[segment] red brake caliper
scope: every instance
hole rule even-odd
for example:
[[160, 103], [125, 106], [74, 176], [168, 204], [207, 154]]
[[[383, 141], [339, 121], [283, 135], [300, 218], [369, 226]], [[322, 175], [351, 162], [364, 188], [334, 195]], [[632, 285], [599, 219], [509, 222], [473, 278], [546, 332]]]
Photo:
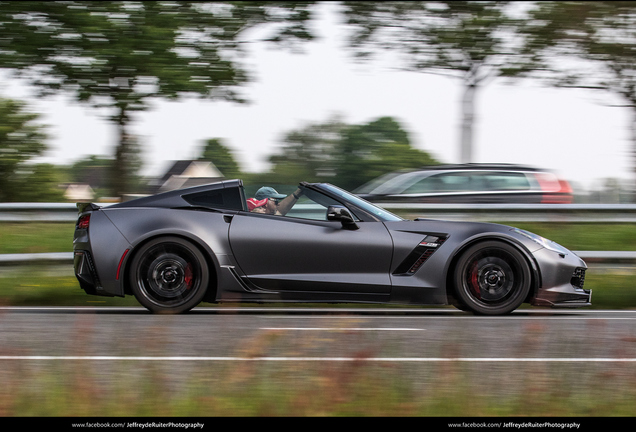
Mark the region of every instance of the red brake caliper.
[[193, 277], [192, 272], [192, 266], [189, 262], [187, 266], [185, 269], [184, 280], [188, 290], [192, 288]]
[[470, 276], [470, 285], [471, 289], [476, 296], [477, 298], [481, 299], [481, 295], [479, 286], [478, 275], [478, 270], [476, 262], [472, 267], [471, 269]]

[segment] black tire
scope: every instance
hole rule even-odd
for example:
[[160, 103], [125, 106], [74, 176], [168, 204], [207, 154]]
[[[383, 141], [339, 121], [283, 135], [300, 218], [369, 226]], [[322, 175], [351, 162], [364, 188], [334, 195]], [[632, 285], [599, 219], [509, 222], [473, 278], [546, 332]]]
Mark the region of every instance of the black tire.
[[456, 300], [461, 303], [460, 309], [483, 315], [500, 315], [507, 314], [518, 308], [525, 300], [530, 290], [531, 284], [531, 273], [530, 268], [523, 254], [516, 248], [510, 244], [499, 241], [485, 241], [469, 247], [461, 256], [457, 263], [454, 273], [454, 285]]
[[178, 237], [164, 237], [152, 240], [143, 246], [135, 255], [131, 263], [130, 280], [132, 290], [139, 303], [154, 313], [168, 313], [175, 314], [188, 311], [200, 303], [204, 297], [209, 283], [209, 275], [208, 266], [204, 256], [194, 244]]

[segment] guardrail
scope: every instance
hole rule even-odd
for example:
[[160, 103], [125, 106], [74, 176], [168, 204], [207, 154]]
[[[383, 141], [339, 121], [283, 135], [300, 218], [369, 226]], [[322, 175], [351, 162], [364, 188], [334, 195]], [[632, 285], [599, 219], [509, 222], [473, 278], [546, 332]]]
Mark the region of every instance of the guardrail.
[[0, 254], [0, 265], [7, 265], [11, 266], [36, 263], [41, 264], [73, 264], [73, 252], [60, 252], [58, 253], [35, 253], [13, 254]]
[[[383, 208], [410, 218], [424, 218], [454, 220], [523, 222], [534, 221], [569, 222], [636, 223], [636, 204], [454, 204], [386, 203], [381, 205]], [[0, 222], [30, 222], [34, 221], [49, 222], [74, 222], [77, 218], [77, 206], [73, 203], [0, 203]], [[62, 252], [60, 253], [25, 254], [10, 254], [0, 255], [0, 266], [13, 266], [27, 264], [73, 264], [73, 252]], [[574, 251], [589, 264], [636, 264], [636, 251]], [[311, 211], [311, 206], [307, 206], [307, 211]]]
[[[603, 222], [608, 223], [629, 222], [636, 222], [636, 204], [437, 204], [415, 203], [383, 203], [379, 205], [389, 211], [411, 218], [426, 218], [455, 220], [529, 222], [530, 221], [568, 222]], [[74, 203], [0, 203], [0, 222], [6, 221], [19, 222], [38, 221], [49, 222], [68, 222], [77, 220], [77, 209]], [[303, 206], [298, 204], [294, 208]], [[310, 206], [306, 209], [310, 212]]]
[[26, 222], [33, 221], [56, 222], [68, 222], [77, 220], [77, 208], [75, 204], [71, 203], [0, 203], [0, 222]]

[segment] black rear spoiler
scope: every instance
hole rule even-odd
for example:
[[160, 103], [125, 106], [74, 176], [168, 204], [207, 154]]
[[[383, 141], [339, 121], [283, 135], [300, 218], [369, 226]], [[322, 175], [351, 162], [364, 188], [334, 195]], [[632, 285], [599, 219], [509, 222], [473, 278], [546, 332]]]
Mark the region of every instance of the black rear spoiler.
[[78, 213], [80, 214], [97, 210], [101, 208], [101, 207], [93, 203], [76, 203], [76, 205], [78, 209]]

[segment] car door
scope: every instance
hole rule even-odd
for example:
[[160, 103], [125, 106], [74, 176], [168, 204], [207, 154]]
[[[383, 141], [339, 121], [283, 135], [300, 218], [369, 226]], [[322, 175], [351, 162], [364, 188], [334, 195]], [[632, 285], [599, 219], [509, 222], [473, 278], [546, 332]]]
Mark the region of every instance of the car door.
[[391, 237], [383, 222], [358, 222], [355, 229], [349, 229], [339, 222], [326, 220], [327, 206], [308, 200], [296, 204], [288, 216], [280, 216], [240, 212], [232, 218], [229, 233], [230, 245], [239, 269], [251, 284], [265, 290], [305, 293], [338, 293], [386, 295], [391, 293], [389, 274], [393, 249]]

